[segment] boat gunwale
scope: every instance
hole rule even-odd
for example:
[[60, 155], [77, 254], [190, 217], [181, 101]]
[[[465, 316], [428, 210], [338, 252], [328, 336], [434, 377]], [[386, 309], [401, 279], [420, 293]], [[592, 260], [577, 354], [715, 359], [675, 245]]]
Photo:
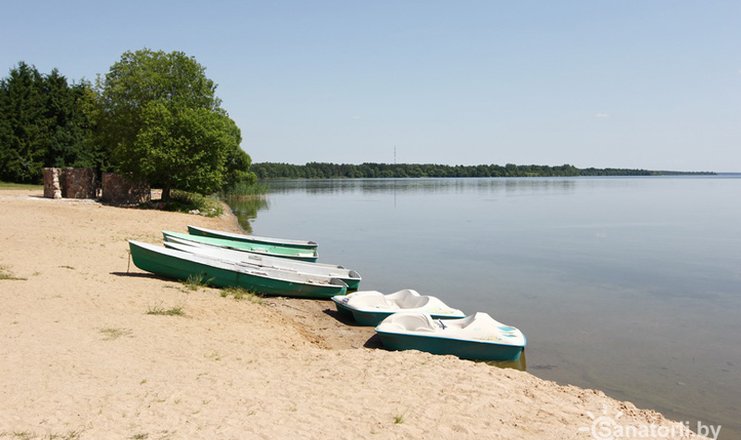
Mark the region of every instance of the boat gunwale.
[[[318, 258], [318, 254], [317, 249], [305, 249], [286, 247], [282, 247], [279, 245], [273, 245], [247, 242], [213, 237], [201, 236], [190, 234], [164, 230], [162, 232], [165, 242], [170, 237], [178, 238], [182, 240], [191, 241], [201, 244], [207, 244], [214, 247], [272, 257], [294, 259], [309, 262], [315, 262]], [[210, 244], [187, 238], [183, 236], [190, 236], [209, 239], [216, 239], [246, 245], [251, 245], [258, 246], [258, 248], [249, 250], [227, 244]], [[288, 253], [282, 254], [273, 252], [268, 249], [259, 249], [266, 246], [289, 251], [298, 251], [294, 253]], [[302, 253], [300, 251], [311, 251]]]
[[242, 234], [233, 232], [216, 230], [192, 225], [187, 225], [187, 228], [206, 232], [208, 234], [212, 234], [217, 236], [222, 235], [228, 237], [232, 237], [240, 241], [244, 241], [248, 242], [252, 241], [269, 244], [273, 243], [277, 245], [282, 244], [296, 246], [301, 246], [309, 248], [314, 248], [318, 247], [318, 243], [314, 241], [291, 239], [286, 239], [275, 237], [258, 236], [249, 234]]
[[[388, 313], [390, 314], [407, 312], [412, 313], [422, 313], [429, 314], [433, 319], [461, 319], [467, 316], [463, 311], [452, 308], [450, 310], [460, 312], [460, 314], [454, 314], [434, 313], [423, 310], [420, 308], [401, 308], [394, 310], [372, 309], [365, 309], [352, 305], [343, 302], [339, 299], [332, 297], [331, 300], [336, 304], [340, 304], [347, 309], [350, 310], [366, 313]], [[349, 295], [334, 295], [337, 297], [348, 297]], [[443, 318], [438, 317], [443, 316]]]

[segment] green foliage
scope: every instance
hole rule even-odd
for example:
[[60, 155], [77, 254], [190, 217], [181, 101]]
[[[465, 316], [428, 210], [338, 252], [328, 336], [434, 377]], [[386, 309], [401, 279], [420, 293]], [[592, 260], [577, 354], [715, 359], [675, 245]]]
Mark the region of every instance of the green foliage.
[[189, 290], [196, 291], [203, 287], [207, 287], [210, 279], [207, 279], [205, 274], [191, 274], [184, 282], [183, 280], [183, 285]]
[[204, 194], [213, 193], [248, 176], [249, 156], [240, 149], [241, 136], [239, 128], [220, 107], [220, 101], [215, 95], [216, 84], [205, 76], [205, 69], [195, 59], [177, 51], [168, 53], [145, 49], [123, 54], [120, 61], [114, 63], [99, 86], [102, 98], [101, 130], [108, 145], [113, 145], [112, 157], [118, 170], [127, 173], [163, 188], [163, 200], [168, 200], [172, 188]]
[[208, 217], [217, 217], [223, 214], [223, 210], [221, 201], [211, 196], [206, 196], [196, 193], [191, 193], [183, 191], [173, 191], [169, 202], [163, 207], [167, 210], [182, 212], [189, 212], [198, 211], [198, 214]]
[[99, 166], [102, 156], [93, 134], [96, 123], [98, 104], [97, 97], [89, 83], [70, 84], [55, 68], [49, 75], [43, 75], [33, 66], [21, 62], [11, 70], [8, 77], [0, 80], [0, 179], [16, 182], [31, 183], [40, 182], [42, 166]]
[[638, 176], [692, 174], [714, 174], [712, 173], [694, 173], [608, 168], [603, 169], [591, 168], [580, 169], [568, 164], [559, 166], [507, 164], [503, 166], [494, 164], [486, 165], [455, 166], [436, 164], [387, 164], [381, 163], [345, 164], [319, 163], [313, 162], [302, 165], [266, 162], [253, 164], [251, 170], [261, 179], [278, 178], [354, 178], [461, 177], [547, 177], [590, 176]]
[[257, 180], [257, 176], [249, 170], [251, 163], [251, 158], [243, 149], [237, 148], [229, 151], [227, 157], [226, 164], [226, 171], [224, 187], [228, 191], [232, 192], [237, 191], [241, 188], [249, 187], [255, 185]]
[[185, 108], [171, 111], [163, 101], [153, 101], [145, 105], [142, 112], [142, 125], [131, 147], [122, 147], [117, 149], [114, 156], [120, 169], [167, 189], [173, 188], [204, 193], [212, 193], [221, 189], [225, 182], [226, 162], [229, 150], [238, 148], [238, 139], [230, 135], [230, 126], [233, 122], [222, 114], [202, 109]]

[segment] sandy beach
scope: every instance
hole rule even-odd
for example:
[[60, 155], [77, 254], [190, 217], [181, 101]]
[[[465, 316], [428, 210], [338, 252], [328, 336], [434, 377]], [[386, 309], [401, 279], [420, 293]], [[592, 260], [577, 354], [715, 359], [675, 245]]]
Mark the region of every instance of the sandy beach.
[[[218, 288], [190, 289], [179, 282], [157, 278], [129, 264], [127, 239], [158, 243], [163, 229], [184, 231], [187, 224], [238, 232], [237, 222], [229, 215], [212, 219], [186, 214], [112, 207], [86, 200], [51, 200], [41, 198], [41, 191], [0, 190], [0, 263], [7, 278], [0, 281], [0, 439], [243, 439], [260, 438], [355, 439], [419, 438], [498, 439], [590, 439], [593, 418], [608, 414], [624, 426], [651, 426], [673, 434], [665, 438], [698, 438], [681, 434], [680, 424], [665, 419], [661, 414], [609, 398], [603, 392], [552, 383], [525, 372], [418, 352], [393, 352], [367, 347], [373, 329], [347, 326], [333, 317], [331, 302], [270, 298], [258, 302], [222, 297]], [[146, 313], [155, 309], [182, 308], [184, 316], [161, 316]]]

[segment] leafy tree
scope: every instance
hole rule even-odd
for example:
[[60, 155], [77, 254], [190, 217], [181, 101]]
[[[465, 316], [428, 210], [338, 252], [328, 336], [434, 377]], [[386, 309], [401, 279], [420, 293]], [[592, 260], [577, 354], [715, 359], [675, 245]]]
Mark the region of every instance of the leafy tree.
[[169, 200], [170, 190], [175, 188], [204, 194], [216, 191], [238, 179], [248, 176], [249, 156], [240, 149], [241, 135], [237, 126], [220, 107], [221, 102], [215, 95], [216, 84], [205, 76], [205, 68], [193, 58], [177, 51], [168, 53], [145, 49], [134, 52], [125, 52], [119, 61], [113, 64], [104, 79], [99, 85], [102, 99], [101, 131], [104, 140], [112, 149], [112, 158], [118, 169], [163, 188], [163, 200]]
[[225, 188], [234, 188], [238, 183], [243, 182], [250, 184], [254, 184], [257, 180], [257, 176], [249, 170], [251, 163], [251, 158], [245, 151], [240, 148], [229, 150], [227, 157], [226, 164]]

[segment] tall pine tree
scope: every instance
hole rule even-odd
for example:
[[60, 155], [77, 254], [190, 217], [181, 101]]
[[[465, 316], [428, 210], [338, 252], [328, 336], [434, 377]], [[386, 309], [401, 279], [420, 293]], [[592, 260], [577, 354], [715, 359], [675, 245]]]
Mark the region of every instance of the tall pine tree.
[[42, 166], [82, 166], [99, 168], [104, 165], [106, 157], [93, 138], [93, 132], [99, 107], [97, 97], [89, 83], [69, 84], [66, 78], [55, 69], [49, 75], [43, 75], [33, 66], [21, 62], [9, 72], [9, 77], [0, 80], [0, 180], [29, 183], [40, 182]]

